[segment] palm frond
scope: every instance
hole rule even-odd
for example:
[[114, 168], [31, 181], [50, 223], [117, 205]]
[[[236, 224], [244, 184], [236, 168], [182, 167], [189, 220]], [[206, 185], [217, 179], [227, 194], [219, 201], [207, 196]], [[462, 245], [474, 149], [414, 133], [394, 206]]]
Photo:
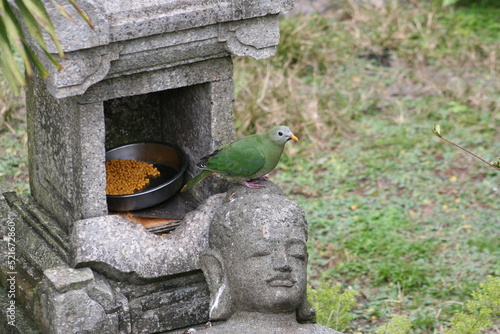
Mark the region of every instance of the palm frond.
[[[21, 26], [23, 22], [27, 32], [39, 46], [44, 53], [51, 62], [59, 71], [62, 67], [57, 59], [49, 51], [42, 33], [44, 30], [49, 36], [57, 50], [58, 56], [63, 59], [64, 55], [61, 43], [51, 22], [50, 18], [44, 5], [41, 0], [15, 0], [15, 4], [19, 12], [19, 18], [15, 15], [10, 3], [6, 0], [0, 0], [0, 66], [10, 86], [16, 95], [19, 93], [20, 87], [26, 87], [27, 83], [25, 76], [22, 72], [22, 67], [16, 60], [15, 53], [20, 56], [24, 65], [26, 75], [30, 77], [33, 73], [32, 63], [44, 78], [48, 76], [48, 72], [32, 50], [29, 47], [24, 33]], [[94, 27], [91, 21], [81, 8], [78, 7], [74, 0], [68, 0], [68, 1], [93, 30]], [[62, 15], [71, 20], [74, 20], [67, 10], [54, 0], [51, 1]]]

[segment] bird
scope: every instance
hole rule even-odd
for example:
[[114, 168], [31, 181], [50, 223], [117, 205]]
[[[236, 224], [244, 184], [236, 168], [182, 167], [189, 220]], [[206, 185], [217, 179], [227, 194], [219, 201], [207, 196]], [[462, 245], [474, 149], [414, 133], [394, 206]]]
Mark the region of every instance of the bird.
[[247, 187], [252, 188], [261, 188], [265, 186], [259, 184], [258, 180], [270, 180], [266, 175], [276, 167], [283, 152], [285, 144], [290, 140], [298, 141], [298, 139], [287, 126], [275, 126], [267, 134], [256, 134], [240, 138], [233, 142], [223, 146], [200, 159], [196, 166], [202, 169], [202, 172], [192, 179], [182, 188], [181, 192], [185, 192], [204, 179], [217, 174], [228, 181], [236, 183], [241, 183]]

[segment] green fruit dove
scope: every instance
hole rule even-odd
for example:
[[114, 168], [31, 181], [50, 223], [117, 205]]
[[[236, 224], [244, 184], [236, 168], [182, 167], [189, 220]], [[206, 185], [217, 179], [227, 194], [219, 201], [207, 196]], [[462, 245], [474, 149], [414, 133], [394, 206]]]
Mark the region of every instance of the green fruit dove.
[[182, 188], [181, 192], [186, 191], [196, 184], [204, 179], [217, 174], [230, 182], [241, 183], [250, 188], [260, 188], [265, 186], [258, 183], [257, 179], [269, 180], [265, 175], [272, 171], [278, 163], [284, 149], [286, 142], [292, 139], [298, 142], [298, 139], [287, 126], [276, 126], [270, 130], [267, 134], [256, 134], [241, 138], [229, 144], [222, 146], [210, 154], [200, 159], [196, 166], [204, 170], [200, 174], [195, 177]]

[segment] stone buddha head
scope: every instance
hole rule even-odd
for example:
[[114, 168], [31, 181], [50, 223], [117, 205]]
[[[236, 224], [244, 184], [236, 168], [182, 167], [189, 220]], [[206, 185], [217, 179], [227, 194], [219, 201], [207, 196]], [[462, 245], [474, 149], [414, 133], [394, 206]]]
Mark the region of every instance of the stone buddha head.
[[260, 193], [243, 189], [231, 193], [214, 217], [210, 228], [209, 237], [210, 250], [200, 256], [200, 264], [204, 273], [211, 293], [210, 312], [210, 320], [225, 320], [233, 316], [247, 312], [266, 314], [293, 314], [295, 319], [300, 322], [312, 320], [315, 316], [306, 298], [307, 268], [307, 224], [302, 209], [293, 201], [281, 195], [259, 189]]

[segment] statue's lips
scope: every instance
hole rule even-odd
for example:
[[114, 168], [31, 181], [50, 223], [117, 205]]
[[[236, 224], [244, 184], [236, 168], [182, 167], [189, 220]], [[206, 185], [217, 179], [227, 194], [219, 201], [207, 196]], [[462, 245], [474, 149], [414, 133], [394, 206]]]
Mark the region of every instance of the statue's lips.
[[270, 286], [275, 287], [292, 287], [296, 282], [296, 281], [289, 277], [286, 277], [278, 276], [267, 280], [266, 281]]

